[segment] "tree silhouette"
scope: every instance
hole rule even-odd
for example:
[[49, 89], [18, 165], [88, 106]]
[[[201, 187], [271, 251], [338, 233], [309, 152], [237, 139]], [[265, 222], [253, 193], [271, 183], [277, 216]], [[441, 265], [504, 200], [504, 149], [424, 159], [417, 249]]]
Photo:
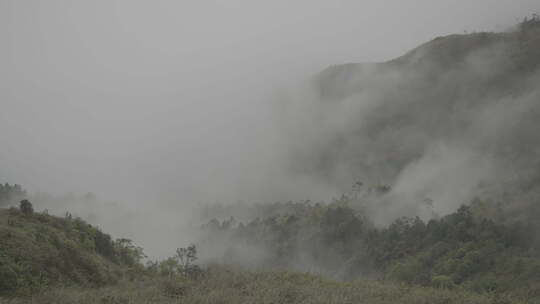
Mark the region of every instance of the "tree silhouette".
[[32, 215], [34, 211], [33, 208], [33, 207], [30, 201], [25, 199], [25, 200], [20, 201], [20, 209], [23, 214], [28, 215]]

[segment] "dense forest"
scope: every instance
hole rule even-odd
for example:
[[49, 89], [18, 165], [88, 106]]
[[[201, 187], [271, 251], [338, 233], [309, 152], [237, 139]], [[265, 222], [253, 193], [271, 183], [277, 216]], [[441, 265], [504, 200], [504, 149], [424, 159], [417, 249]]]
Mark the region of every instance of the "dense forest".
[[218, 245], [228, 247], [220, 263], [247, 264], [250, 252], [264, 252], [250, 262], [266, 268], [293, 269], [323, 274], [342, 280], [365, 278], [382, 278], [435, 287], [453, 288], [458, 286], [480, 292], [526, 289], [536, 284], [540, 278], [540, 246], [537, 233], [537, 217], [533, 217], [528, 221], [503, 224], [488, 215], [497, 213], [497, 205], [478, 200], [461, 207], [454, 213], [425, 222], [418, 218], [399, 218], [386, 227], [377, 227], [366, 217], [354, 207], [356, 202], [345, 196], [329, 204], [313, 204], [308, 202], [276, 204], [275, 208], [284, 211], [279, 215], [256, 219], [245, 223], [237, 223], [233, 218], [223, 221], [213, 220], [204, 226], [207, 232], [208, 239], [201, 244], [201, 249]]

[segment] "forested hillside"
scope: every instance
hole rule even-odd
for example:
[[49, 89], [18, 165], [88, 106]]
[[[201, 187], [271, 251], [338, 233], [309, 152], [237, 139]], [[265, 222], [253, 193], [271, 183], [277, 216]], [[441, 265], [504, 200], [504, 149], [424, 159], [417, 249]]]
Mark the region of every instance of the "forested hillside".
[[352, 182], [360, 181], [369, 184], [382, 184], [391, 186], [393, 190], [382, 198], [389, 206], [374, 209], [370, 217], [378, 223], [387, 224], [394, 218], [405, 215], [429, 218], [431, 212], [423, 213], [422, 202], [426, 199], [432, 200], [434, 211], [446, 215], [476, 197], [507, 202], [516, 210], [533, 203], [540, 192], [539, 157], [540, 142], [537, 135], [540, 115], [540, 71], [540, 28], [537, 16], [524, 21], [512, 31], [499, 33], [475, 33], [439, 37], [418, 47], [399, 58], [381, 63], [355, 63], [331, 66], [315, 78], [316, 96], [305, 101], [306, 118], [292, 120], [291, 124], [284, 127], [291, 135], [291, 169], [334, 185], [344, 193]]
[[271, 269], [292, 269], [323, 274], [337, 279], [346, 280], [364, 278], [396, 280], [411, 284], [445, 288], [463, 288], [479, 292], [524, 290], [540, 295], [540, 245], [535, 221], [517, 222], [505, 225], [485, 216], [490, 206], [481, 201], [475, 201], [470, 205], [461, 207], [454, 213], [425, 222], [418, 218], [400, 218], [385, 227], [377, 228], [361, 212], [353, 210], [350, 198], [344, 197], [330, 204], [289, 203], [286, 210], [291, 210], [280, 215], [257, 219], [245, 223], [237, 223], [232, 219], [221, 222], [214, 220], [205, 225], [208, 239], [200, 245], [201, 250], [213, 251], [215, 247], [223, 247], [224, 253], [219, 262], [228, 264], [256, 266]]
[[130, 273], [142, 269], [141, 260], [143, 256], [142, 249], [133, 245], [130, 240], [124, 239], [113, 240], [109, 235], [68, 213], [62, 218], [49, 215], [45, 212], [35, 212], [29, 200], [22, 200], [20, 208], [0, 209], [0, 295], [32, 294], [52, 287], [69, 286], [97, 287], [112, 284], [127, 277]]
[[293, 269], [318, 273], [345, 280], [364, 278], [395, 280], [411, 284], [451, 289], [459, 288], [477, 292], [520, 293], [531, 299], [539, 296], [540, 245], [538, 231], [540, 224], [539, 142], [537, 132], [540, 127], [540, 20], [536, 16], [525, 20], [512, 31], [501, 33], [477, 33], [439, 37], [394, 60], [382, 63], [336, 65], [328, 68], [315, 78], [320, 98], [307, 104], [319, 110], [312, 118], [322, 118], [306, 124], [302, 140], [314, 139], [308, 149], [298, 148], [293, 155], [292, 168], [344, 186], [355, 180], [352, 190], [343, 188], [346, 194], [330, 203], [296, 202], [269, 204], [252, 211], [253, 217], [247, 220], [241, 206], [215, 207], [219, 216], [205, 225], [207, 239], [201, 242], [201, 247], [222, 254], [210, 260], [253, 267]]

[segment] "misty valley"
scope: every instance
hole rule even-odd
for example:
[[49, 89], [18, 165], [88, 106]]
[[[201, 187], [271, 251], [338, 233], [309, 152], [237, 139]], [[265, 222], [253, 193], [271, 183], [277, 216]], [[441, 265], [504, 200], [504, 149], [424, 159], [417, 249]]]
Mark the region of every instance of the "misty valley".
[[[0, 132], [18, 134], [1, 138], [0, 185], [0, 303], [18, 304], [87, 303], [117, 304], [158, 303], [488, 303], [497, 304], [540, 303], [540, 17], [535, 13], [505, 30], [443, 34], [389, 61], [330, 65], [279, 93], [264, 87], [264, 105], [242, 100], [249, 87], [273, 78], [256, 68], [261, 80], [237, 67], [237, 62], [222, 54], [221, 63], [203, 71], [209, 74], [226, 66], [230, 69], [219, 81], [209, 75], [198, 87], [187, 78], [173, 84], [171, 62], [157, 61], [172, 54], [156, 46], [171, 41], [142, 26], [136, 32], [122, 26], [121, 37], [138, 37], [121, 47], [105, 30], [88, 36], [112, 48], [103, 54], [96, 48], [87, 67], [76, 51], [61, 53], [82, 66], [66, 64], [65, 70], [76, 69], [83, 78], [76, 81], [65, 75], [24, 82], [25, 70], [32, 71], [34, 57], [27, 47], [10, 55], [12, 77], [4, 76], [0, 104], [11, 115], [22, 115], [16, 120], [0, 115]], [[168, 89], [191, 84], [193, 104], [176, 104]], [[166, 8], [148, 12], [157, 26], [168, 28]], [[24, 98], [41, 98], [66, 101], [34, 106]], [[130, 49], [113, 56], [119, 70], [108, 66], [108, 51]], [[111, 99], [102, 112], [91, 100], [97, 96]], [[146, 107], [145, 99], [168, 99], [159, 106]], [[148, 69], [134, 72], [130, 63], [140, 60]], [[47, 127], [46, 117], [56, 111], [61, 114]], [[255, 51], [244, 54], [245, 60], [263, 57]], [[53, 89], [55, 81], [66, 85], [60, 90]], [[254, 98], [261, 92], [253, 90], [246, 99]], [[75, 38], [57, 38], [60, 45]], [[228, 103], [214, 104], [200, 96]], [[83, 18], [79, 28], [93, 22]], [[187, 75], [197, 78], [195, 67]], [[114, 100], [128, 98], [126, 105]], [[244, 79], [238, 88], [231, 83]]]

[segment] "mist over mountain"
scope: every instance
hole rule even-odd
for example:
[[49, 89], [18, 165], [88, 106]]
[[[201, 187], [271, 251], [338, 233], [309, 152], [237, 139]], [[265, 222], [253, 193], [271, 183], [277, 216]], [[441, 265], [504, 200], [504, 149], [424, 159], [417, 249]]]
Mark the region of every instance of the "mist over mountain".
[[538, 190], [540, 143], [537, 136], [540, 101], [539, 83], [540, 43], [539, 28], [518, 28], [504, 33], [477, 33], [439, 37], [414, 49], [403, 56], [383, 63], [346, 64], [329, 67], [317, 76], [309, 94], [291, 101], [302, 110], [301, 118], [288, 117], [283, 120], [286, 132], [293, 134], [290, 139], [291, 152], [290, 165], [293, 172], [317, 177], [345, 193], [352, 184], [359, 181], [368, 185], [389, 185], [392, 189], [383, 199], [387, 205], [373, 215], [383, 221], [403, 215], [417, 215], [429, 217], [419, 206], [427, 199], [432, 200], [436, 213], [446, 214], [476, 196], [500, 200], [513, 204], [536, 197]]
[[83, 2], [59, 1], [0, 1], [0, 86], [0, 303], [72, 303], [445, 303], [520, 304], [540, 301], [540, 63], [540, 18], [537, 0], [501, 1], [324, 1], [177, 1], [99, 0]]
[[[522, 217], [538, 197], [538, 117], [539, 47], [538, 27], [515, 28], [506, 32], [452, 35], [436, 38], [395, 59], [380, 63], [352, 63], [328, 67], [306, 82], [293, 82], [288, 89], [270, 95], [262, 125], [272, 126], [263, 132], [256, 130], [247, 131], [253, 138], [252, 145], [243, 149], [236, 145], [221, 148], [223, 160], [217, 168], [213, 158], [203, 165], [198, 161], [192, 164], [202, 166], [183, 187], [191, 190], [178, 196], [167, 190], [161, 195], [148, 197], [156, 180], [148, 180], [146, 194], [140, 197], [135, 194], [146, 191], [136, 181], [134, 191], [117, 200], [90, 193], [86, 195], [51, 195], [43, 192], [32, 195], [32, 201], [55, 214], [62, 215], [68, 210], [116, 235], [139, 240], [152, 256], [166, 256], [169, 251], [168, 244], [172, 239], [184, 245], [195, 239], [200, 225], [215, 217], [226, 219], [234, 215], [238, 220], [247, 221], [266, 214], [252, 203], [308, 199], [329, 201], [351, 191], [351, 186], [361, 184], [360, 190], [367, 194], [372, 186], [388, 186], [391, 191], [378, 196], [368, 195], [364, 201], [371, 220], [378, 225], [385, 225], [402, 216], [419, 216], [425, 220], [450, 213], [477, 197], [504, 203], [516, 219]], [[174, 164], [157, 179], [167, 178], [168, 188], [178, 183], [176, 176], [192, 171], [176, 172], [173, 159], [181, 156], [171, 155], [159, 160]], [[207, 211], [199, 204], [234, 203], [236, 197], [246, 203], [217, 211], [211, 208]], [[229, 179], [223, 180], [221, 174], [231, 169]], [[156, 232], [165, 238], [155, 238]]]
[[[206, 232], [200, 240], [204, 260], [253, 267], [274, 267], [319, 272], [337, 278], [377, 276], [397, 265], [384, 259], [401, 261], [409, 280], [423, 280], [421, 273], [426, 273], [426, 282], [438, 274], [450, 275], [458, 285], [480, 274], [453, 274], [443, 265], [448, 257], [469, 264], [458, 251], [478, 250], [493, 258], [492, 265], [500, 265], [502, 257], [491, 256], [491, 243], [506, 243], [502, 247], [519, 254], [534, 252], [539, 239], [536, 233], [540, 217], [538, 206], [540, 191], [539, 159], [540, 145], [537, 135], [540, 111], [540, 51], [540, 23], [537, 16], [508, 31], [499, 33], [478, 33], [440, 37], [426, 43], [398, 58], [383, 63], [351, 64], [332, 66], [317, 74], [311, 82], [283, 97], [280, 120], [283, 155], [289, 177], [312, 181], [300, 188], [310, 193], [309, 186], [321, 185], [342, 194], [327, 202], [295, 201], [256, 205], [243, 204], [211, 206], [204, 211], [208, 222], [202, 227]], [[507, 238], [530, 244], [529, 249], [511, 249], [515, 244], [502, 240]], [[499, 277], [505, 270], [494, 270]]]

